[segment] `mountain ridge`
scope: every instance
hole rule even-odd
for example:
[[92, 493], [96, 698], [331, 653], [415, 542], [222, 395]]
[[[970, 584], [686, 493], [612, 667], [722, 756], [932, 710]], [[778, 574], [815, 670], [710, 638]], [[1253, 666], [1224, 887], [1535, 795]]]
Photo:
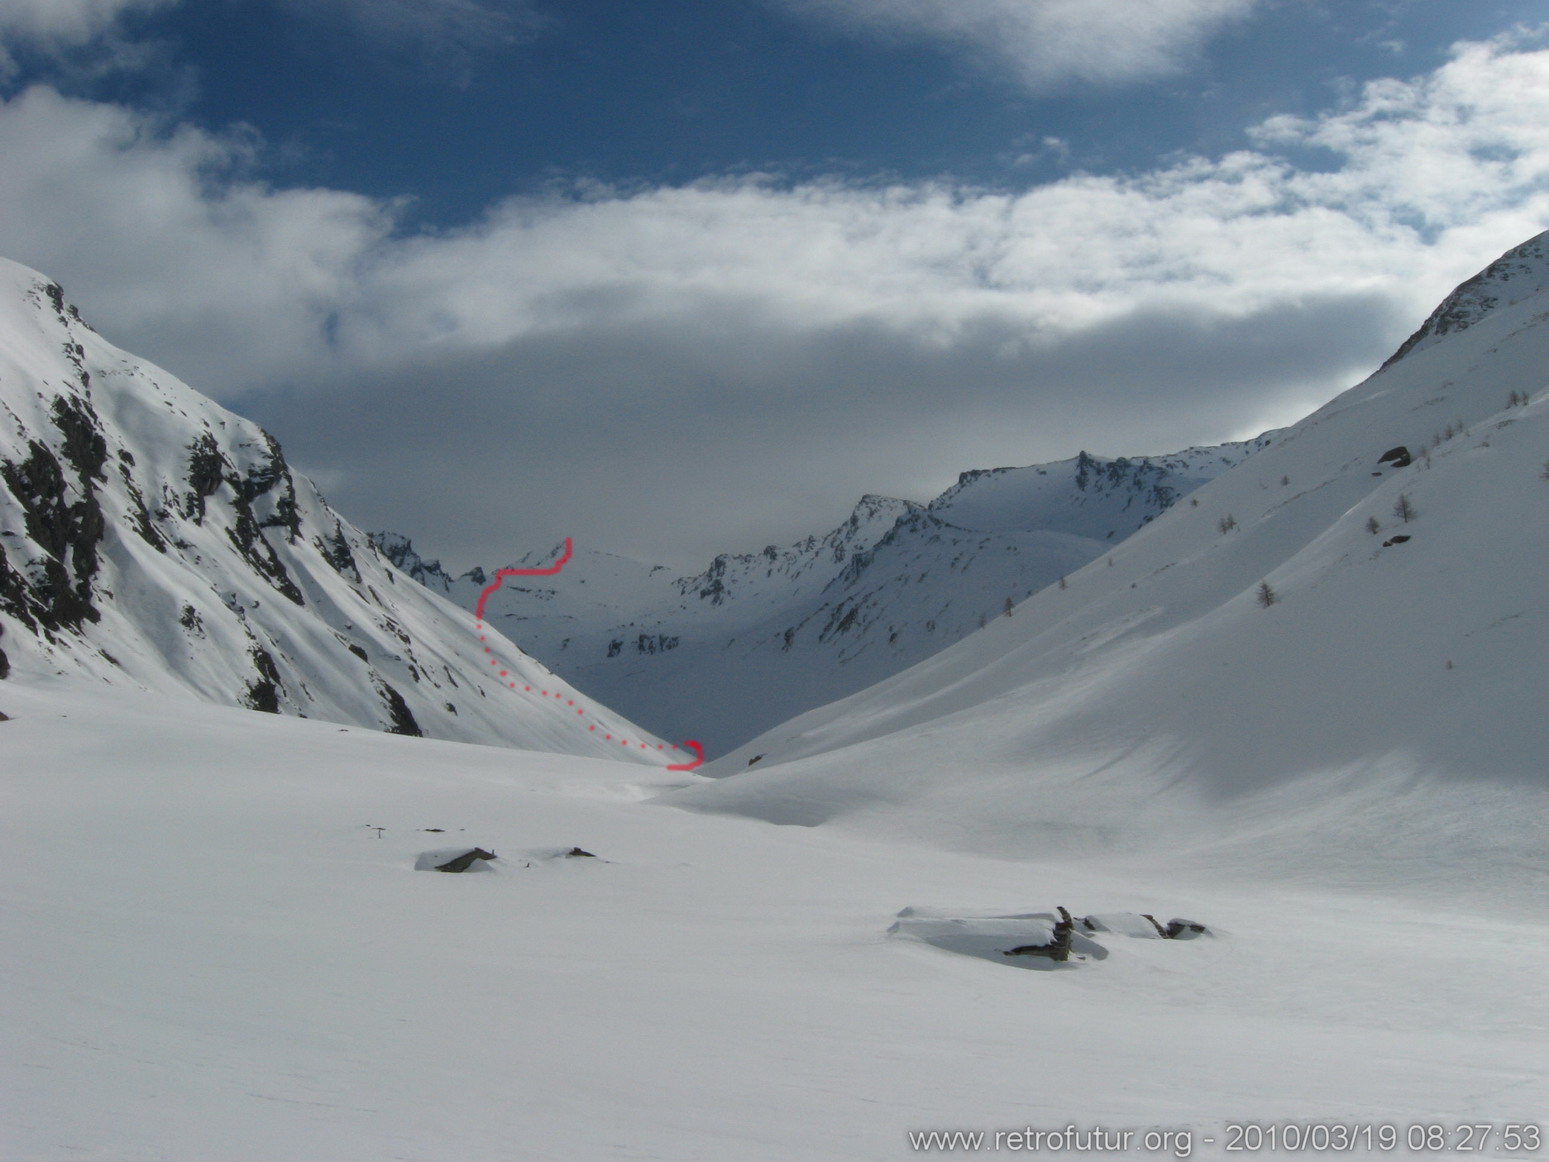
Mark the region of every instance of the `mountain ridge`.
[[[231, 705], [446, 739], [611, 754], [557, 712], [527, 704], [487, 672], [489, 659], [467, 614], [406, 579], [288, 463], [271, 434], [209, 400], [169, 374], [117, 348], [86, 325], [57, 283], [22, 265], [0, 259], [0, 678], [126, 684]], [[491, 646], [511, 674], [543, 688], [570, 689], [498, 635]], [[640, 734], [623, 718], [596, 706], [622, 733]]]
[[[718, 754], [785, 718], [873, 683], [956, 641], [1097, 556], [1229, 466], [1269, 444], [1275, 432], [1252, 440], [1152, 457], [1099, 457], [1086, 452], [1051, 464], [963, 472], [952, 486], [927, 503], [866, 493], [836, 527], [783, 547], [771, 545], [756, 553], [720, 554], [701, 572], [678, 578], [663, 568], [580, 547], [562, 577], [506, 586], [489, 597], [485, 612], [508, 636], [573, 682], [663, 735], [696, 737]], [[378, 547], [406, 572], [470, 609], [496, 570], [482, 567], [453, 578], [436, 562], [424, 562], [405, 536], [385, 532], [371, 534]], [[551, 550], [522, 557], [519, 568], [547, 563], [556, 553]]]

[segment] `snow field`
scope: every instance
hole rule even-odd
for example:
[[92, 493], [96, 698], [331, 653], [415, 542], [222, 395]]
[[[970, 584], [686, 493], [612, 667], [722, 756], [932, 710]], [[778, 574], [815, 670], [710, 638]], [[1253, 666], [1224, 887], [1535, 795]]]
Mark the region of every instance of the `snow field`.
[[[1086, 1126], [1192, 1129], [1198, 1157], [1226, 1120], [1527, 1121], [1543, 1108], [1549, 1000], [1538, 983], [1549, 944], [1541, 918], [1382, 896], [1309, 881], [1244, 881], [1230, 860], [1169, 873], [1162, 855], [994, 859], [830, 825], [816, 830], [671, 809], [673, 776], [636, 765], [403, 738], [144, 695], [7, 685], [1, 692], [5, 871], [0, 880], [0, 1091], [7, 1095], [0, 1146], [4, 1158], [182, 1162], [482, 1158], [824, 1160], [909, 1158], [908, 1130]], [[965, 917], [1050, 911], [1061, 903], [1078, 915], [1143, 912], [1201, 920], [1222, 935], [1188, 942], [1110, 937], [1107, 960], [1033, 974], [886, 934], [905, 906]], [[413, 872], [418, 853], [465, 842], [498, 852], [489, 875]], [[600, 858], [531, 860], [579, 845]]]

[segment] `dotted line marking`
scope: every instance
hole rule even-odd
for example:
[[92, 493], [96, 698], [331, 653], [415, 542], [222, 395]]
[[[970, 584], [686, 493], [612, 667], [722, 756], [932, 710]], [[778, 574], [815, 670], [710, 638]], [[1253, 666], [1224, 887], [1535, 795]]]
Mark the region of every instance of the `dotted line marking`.
[[[501, 588], [504, 578], [511, 576], [557, 575], [573, 555], [572, 539], [567, 537], [562, 555], [551, 566], [534, 569], [503, 569], [496, 572], [494, 581], [482, 591], [477, 604], [476, 626], [481, 644], [488, 641], [484, 619], [485, 604], [492, 593]], [[574, 709], [575, 715], [582, 718], [589, 717], [586, 707], [558, 692], [523, 684], [519, 693], [543, 699], [553, 699], [556, 706], [562, 701], [566, 709]], [[694, 753], [694, 759], [687, 763], [667, 765], [666, 770], [693, 770], [704, 762], [702, 745], [694, 740], [686, 740], [682, 745]], [[498, 670], [498, 677], [503, 680], [511, 678], [509, 669], [504, 667], [491, 646], [485, 644], [482, 651], [490, 656], [489, 665]], [[649, 742], [633, 740], [621, 736], [617, 740], [621, 747], [651, 751]], [[655, 751], [681, 753], [678, 744], [656, 743]], [[505, 684], [513, 692], [518, 691], [518, 681], [509, 679]], [[615, 741], [613, 732], [602, 730], [604, 741]], [[589, 733], [599, 733], [599, 726], [595, 723], [588, 723]]]

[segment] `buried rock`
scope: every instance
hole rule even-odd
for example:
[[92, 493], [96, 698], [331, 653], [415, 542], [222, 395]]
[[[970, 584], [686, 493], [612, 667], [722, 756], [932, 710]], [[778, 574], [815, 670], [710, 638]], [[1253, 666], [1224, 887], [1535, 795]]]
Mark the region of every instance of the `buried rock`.
[[488, 870], [481, 861], [497, 860], [495, 853], [478, 847], [441, 849], [421, 853], [416, 859], [415, 870], [432, 870], [451, 873]]

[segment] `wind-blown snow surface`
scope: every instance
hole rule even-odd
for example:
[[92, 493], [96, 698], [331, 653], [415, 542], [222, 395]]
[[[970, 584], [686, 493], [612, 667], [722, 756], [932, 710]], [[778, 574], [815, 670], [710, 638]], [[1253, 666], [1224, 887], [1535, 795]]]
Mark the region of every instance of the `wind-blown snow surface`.
[[[273, 437], [172, 377], [111, 345], [83, 322], [55, 283], [24, 267], [0, 259], [0, 678], [31, 682], [57, 677], [174, 692], [208, 701], [445, 738], [584, 754], [613, 753], [606, 735], [648, 739], [623, 718], [577, 693], [496, 633], [483, 644], [469, 614], [404, 577], [326, 503], [309, 480], [291, 472]], [[577, 727], [573, 705], [586, 705], [598, 732]]]
[[[1437, 888], [1464, 862], [1518, 905], [1544, 906], [1549, 737], [1549, 478], [1549, 259], [1539, 238], [1504, 260], [1521, 294], [1499, 298], [1489, 273], [1463, 287], [1441, 314], [1469, 322], [1426, 340], [1170, 510], [1106, 556], [945, 652], [869, 690], [771, 731], [709, 769], [732, 778], [678, 795], [681, 804], [810, 824], [840, 817], [1007, 855], [1148, 847], [1206, 867], [1239, 850], [1285, 873]], [[1378, 462], [1399, 444], [1415, 454], [1408, 467]]]
[[[773, 725], [882, 680], [971, 633], [1004, 610], [1094, 559], [1204, 483], [1271, 441], [1274, 433], [1255, 440], [1152, 457], [1110, 459], [1085, 453], [1058, 463], [970, 472], [929, 504], [871, 495], [862, 498], [846, 521], [824, 535], [753, 554], [722, 554], [700, 575], [675, 578], [665, 569], [579, 546], [560, 577], [508, 582], [485, 606], [490, 621], [576, 685], [663, 735], [700, 739], [711, 754], [723, 753]], [[385, 532], [373, 538], [390, 559], [430, 588], [474, 609], [489, 580], [482, 568], [453, 579], [399, 536]], [[524, 557], [518, 567], [547, 566], [558, 550]]]
[[[404, 738], [118, 690], [60, 692], [0, 684], [4, 867], [0, 874], [0, 1156], [30, 1162], [382, 1162], [387, 1159], [669, 1159], [676, 1162], [867, 1162], [912, 1157], [910, 1130], [1130, 1129], [1139, 1158], [1197, 1157], [1222, 1157], [1230, 1121], [1392, 1125], [1403, 1143], [1410, 1124], [1490, 1124], [1496, 1158], [1507, 1126], [1533, 1122], [1545, 1108], [1545, 924], [1504, 909], [1495, 877], [1460, 850], [1437, 848], [1427, 858], [1440, 890], [1421, 900], [1348, 890], [1325, 876], [1276, 881], [1247, 854], [1184, 875], [1153, 853], [1002, 860], [859, 836], [840, 825], [808, 830], [642, 803], [671, 776], [628, 764]], [[960, 917], [966, 930], [1015, 932], [987, 916], [1050, 911], [1060, 903], [1080, 915], [1142, 912], [1199, 919], [1217, 934], [1185, 942], [1111, 937], [1109, 957], [1033, 973], [907, 937], [933, 917]], [[496, 851], [489, 875], [414, 872], [416, 855], [457, 841]], [[1371, 839], [1392, 823], [1375, 813], [1351, 824]], [[1146, 1130], [1173, 1134], [1167, 1149], [1140, 1150]], [[1346, 871], [1382, 858], [1357, 845]], [[1273, 844], [1280, 821], [1266, 816], [1261, 838]], [[578, 844], [597, 859], [554, 858]]]

